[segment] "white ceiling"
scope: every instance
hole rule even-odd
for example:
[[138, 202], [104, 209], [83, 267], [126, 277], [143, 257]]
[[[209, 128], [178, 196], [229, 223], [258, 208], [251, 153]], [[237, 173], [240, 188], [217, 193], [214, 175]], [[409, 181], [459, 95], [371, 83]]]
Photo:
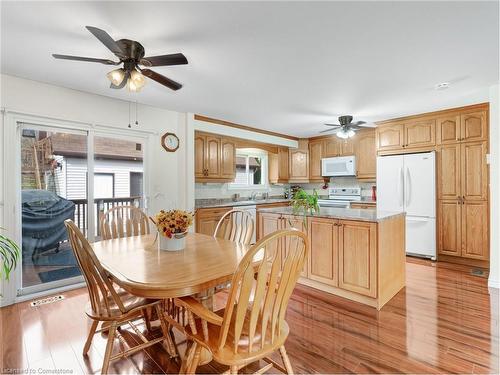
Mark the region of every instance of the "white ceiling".
[[[476, 102], [484, 99], [487, 87], [498, 82], [499, 17], [498, 2], [372, 2], [255, 2], [122, 2], [1, 2], [1, 68], [4, 73], [62, 86], [184, 112], [192, 112], [260, 128], [301, 136], [315, 135], [340, 114], [352, 114], [356, 118], [371, 121]], [[144, 45], [147, 55], [181, 52], [190, 60], [187, 66], [155, 68], [161, 73], [185, 85], [175, 93], [150, 80], [140, 94], [111, 90], [105, 75], [112, 67], [97, 64], [56, 60], [50, 56], [55, 53], [107, 58], [113, 58], [112, 54], [84, 28], [86, 24], [105, 29], [115, 39], [125, 38], [137, 40]], [[451, 88], [440, 91], [433, 90], [434, 85], [442, 81], [452, 82]]]

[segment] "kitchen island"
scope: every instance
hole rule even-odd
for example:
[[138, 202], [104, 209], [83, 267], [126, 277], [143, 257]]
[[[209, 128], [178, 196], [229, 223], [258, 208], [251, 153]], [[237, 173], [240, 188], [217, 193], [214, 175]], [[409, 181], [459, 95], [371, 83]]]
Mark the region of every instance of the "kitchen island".
[[306, 214], [306, 219], [302, 214], [294, 215], [291, 207], [260, 209], [257, 215], [257, 239], [261, 238], [268, 234], [280, 229], [295, 228], [308, 234], [310, 248], [307, 263], [302, 271], [299, 283], [380, 309], [398, 292], [405, 286], [405, 214], [401, 212], [383, 212], [375, 210], [340, 208], [321, 208], [319, 213]]

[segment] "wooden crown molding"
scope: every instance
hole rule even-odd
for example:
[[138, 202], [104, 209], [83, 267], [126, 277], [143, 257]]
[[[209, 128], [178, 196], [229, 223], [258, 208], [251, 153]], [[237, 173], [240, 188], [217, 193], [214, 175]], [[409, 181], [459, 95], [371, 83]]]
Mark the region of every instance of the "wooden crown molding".
[[441, 116], [450, 114], [456, 112], [472, 112], [480, 110], [489, 110], [489, 102], [488, 102], [465, 106], [446, 109], [407, 116], [385, 120], [374, 122], [378, 125], [383, 125], [389, 123], [400, 122], [414, 120], [419, 120], [431, 117]]
[[197, 120], [216, 124], [235, 128], [254, 132], [269, 135], [288, 139], [296, 141], [300, 138], [284, 134], [256, 128], [244, 125], [234, 123], [222, 120], [215, 119], [200, 115], [195, 114], [193, 119]]

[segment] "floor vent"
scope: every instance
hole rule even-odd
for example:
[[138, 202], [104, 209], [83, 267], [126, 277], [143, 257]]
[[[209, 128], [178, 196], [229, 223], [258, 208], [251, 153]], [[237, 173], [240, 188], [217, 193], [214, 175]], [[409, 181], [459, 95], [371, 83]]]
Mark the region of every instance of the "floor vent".
[[31, 307], [36, 307], [42, 305], [48, 304], [59, 301], [64, 299], [64, 296], [62, 295], [56, 295], [58, 296], [53, 296], [37, 300], [32, 301], [30, 304]]
[[484, 277], [484, 278], [488, 277], [488, 276], [487, 272], [483, 269], [479, 268], [473, 268], [471, 271], [471, 275], [475, 276]]

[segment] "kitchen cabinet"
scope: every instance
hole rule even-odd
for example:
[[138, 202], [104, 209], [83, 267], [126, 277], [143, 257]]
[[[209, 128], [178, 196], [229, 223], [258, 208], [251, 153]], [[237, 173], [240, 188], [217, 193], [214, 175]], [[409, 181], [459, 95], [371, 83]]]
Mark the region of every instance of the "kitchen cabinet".
[[221, 177], [233, 181], [236, 175], [236, 147], [235, 143], [231, 140], [226, 138], [221, 138], [221, 150], [220, 173]]
[[404, 125], [404, 138], [405, 140], [404, 147], [408, 148], [423, 147], [430, 147], [435, 146], [435, 119], [429, 120], [423, 120], [409, 123]]
[[487, 149], [487, 142], [483, 141], [478, 142], [469, 142], [461, 144], [461, 187], [462, 195], [465, 200], [486, 200], [488, 197], [488, 169], [486, 161]]
[[366, 223], [342, 220], [339, 223], [339, 246], [338, 250], [339, 256], [339, 287], [343, 289], [347, 290], [371, 297], [377, 297], [377, 231], [375, 223]]
[[376, 128], [376, 133], [377, 151], [405, 151], [408, 149], [435, 147], [435, 120], [423, 120], [413, 121], [406, 123], [391, 123], [380, 125]]
[[339, 231], [338, 220], [318, 218], [310, 218], [309, 222], [310, 259], [309, 260], [309, 278], [332, 286], [338, 286], [338, 261]]
[[355, 209], [376, 209], [376, 204], [375, 202], [371, 203], [365, 202], [351, 202], [350, 204], [350, 208]]
[[455, 200], [443, 200], [438, 202], [438, 239], [437, 237], [438, 254], [445, 255], [460, 256], [461, 254], [461, 206], [461, 201]]
[[487, 111], [479, 111], [477, 112], [462, 114], [460, 119], [461, 123], [461, 141], [480, 141], [488, 139], [488, 132]]
[[355, 142], [355, 138], [350, 138], [348, 139], [339, 139], [340, 145], [340, 155], [338, 156], [349, 156], [354, 155]]
[[436, 121], [436, 141], [438, 145], [453, 143], [460, 141], [461, 136], [460, 135], [461, 129], [460, 114], [452, 114], [443, 117], [439, 117]]
[[207, 133], [195, 132], [195, 182], [229, 182], [234, 180], [236, 173], [236, 143], [230, 138], [222, 137]]
[[289, 182], [294, 183], [309, 182], [309, 160], [308, 139], [300, 139], [298, 143], [299, 147], [293, 149], [289, 149]]
[[438, 199], [457, 199], [461, 194], [461, 144], [446, 144], [440, 146], [437, 150], [437, 183]]
[[488, 204], [484, 201], [464, 201], [462, 205], [461, 235], [462, 241], [462, 245], [461, 256], [466, 258], [482, 260], [489, 260], [488, 215]]
[[376, 157], [375, 130], [366, 130], [358, 132], [356, 135], [355, 150], [357, 168], [356, 177], [361, 180], [375, 181], [376, 177]]
[[[267, 235], [279, 230], [294, 228], [303, 232], [305, 232], [305, 228], [303, 218], [291, 215], [286, 215], [270, 213], [265, 213], [259, 212], [258, 217], [257, 230], [257, 240], [261, 239]], [[279, 246], [279, 255], [283, 260], [286, 255], [286, 251], [289, 247], [291, 243], [275, 241], [274, 246]], [[301, 276], [307, 277], [307, 260], [301, 273]]]
[[[303, 215], [292, 215], [289, 208], [273, 212], [257, 211], [258, 230], [258, 238], [277, 230], [292, 227], [302, 231], [307, 230], [309, 247], [307, 269], [303, 270], [299, 283], [380, 309], [386, 303], [405, 285], [405, 216], [398, 215], [379, 221], [359, 221], [306, 214], [307, 218], [307, 226], [304, 225]], [[287, 248], [286, 244], [282, 244], [282, 256]]]
[[324, 158], [340, 156], [341, 152], [341, 145], [338, 138], [339, 137], [333, 136], [330, 137], [325, 139], [324, 142]]
[[325, 142], [321, 139], [317, 140], [311, 141], [309, 143], [309, 182], [322, 182], [323, 178], [321, 174], [321, 160], [324, 156], [324, 146]]
[[278, 182], [281, 183], [286, 183], [288, 182], [290, 177], [289, 174], [289, 149], [286, 147], [279, 147], [278, 150]]
[[378, 151], [385, 151], [398, 150], [403, 148], [404, 144], [404, 124], [400, 123], [395, 124], [379, 125], [376, 129], [376, 143]]
[[208, 235], [213, 236], [216, 227], [218, 223], [224, 214], [232, 209], [232, 207], [223, 207], [219, 208], [201, 208], [196, 210], [195, 221], [195, 229], [196, 233], [200, 233]]

